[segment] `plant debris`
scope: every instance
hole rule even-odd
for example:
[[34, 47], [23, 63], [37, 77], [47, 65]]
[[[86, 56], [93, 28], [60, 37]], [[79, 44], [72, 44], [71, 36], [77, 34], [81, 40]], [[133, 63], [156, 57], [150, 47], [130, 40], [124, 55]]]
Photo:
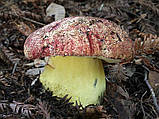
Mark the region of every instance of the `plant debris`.
[[[106, 119], [131, 118], [147, 118], [151, 119], [155, 118], [159, 118], [158, 106], [159, 102], [159, 83], [158, 79], [159, 71], [159, 40], [154, 41], [153, 39], [158, 39], [159, 35], [159, 0], [89, 0], [40, 0], [42, 1], [34, 0], [25, 0], [21, 1], [15, 0], [1, 0], [0, 3], [0, 80], [0, 118], [5, 119], [73, 119], [97, 119], [97, 118], [101, 119], [108, 118]], [[73, 106], [66, 94], [66, 96], [62, 98], [51, 95], [55, 92], [50, 92], [49, 90], [45, 90], [39, 80], [39, 75], [43, 69], [44, 61], [36, 61], [25, 59], [23, 46], [27, 36], [32, 32], [51, 22], [55, 21], [56, 17], [56, 14], [48, 17], [46, 10], [51, 3], [57, 4], [64, 8], [65, 12], [65, 17], [76, 16], [89, 16], [105, 18], [114, 22], [121, 26], [129, 35], [130, 38], [137, 43], [139, 42], [143, 45], [138, 46], [138, 55], [133, 61], [122, 64], [112, 65], [103, 62], [107, 81], [107, 89], [105, 92], [101, 105], [89, 105], [84, 108], [80, 105]], [[145, 43], [149, 50], [142, 49]], [[152, 45], [149, 45], [150, 41]]]
[[51, 17], [54, 16], [55, 17], [55, 21], [62, 19], [65, 17], [65, 8], [63, 6], [53, 3], [52, 3], [47, 7], [46, 12], [46, 17], [51, 16]]

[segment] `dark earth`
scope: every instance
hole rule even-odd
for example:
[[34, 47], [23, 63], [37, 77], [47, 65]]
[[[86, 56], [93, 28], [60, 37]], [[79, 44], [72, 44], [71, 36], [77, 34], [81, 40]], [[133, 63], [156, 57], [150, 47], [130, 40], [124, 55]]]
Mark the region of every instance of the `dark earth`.
[[[46, 16], [46, 9], [52, 2], [63, 6], [66, 12], [65, 17], [76, 16], [89, 16], [105, 18], [118, 24], [129, 33], [130, 38], [134, 41], [137, 37], [144, 41], [147, 35], [155, 35], [159, 36], [159, 0], [1, 0], [0, 3], [0, 74], [0, 119], [75, 119], [154, 119], [159, 118], [159, 78], [159, 51], [155, 51], [151, 53], [142, 55], [134, 58], [134, 60], [123, 64], [107, 64], [104, 62], [105, 73], [107, 78], [107, 87], [102, 101], [100, 105], [90, 105], [84, 108], [80, 105], [73, 106], [69, 101], [67, 95], [62, 98], [51, 95], [54, 93], [44, 89], [39, 80], [39, 74], [41, 73], [28, 74], [28, 70], [34, 72], [35, 69], [42, 68], [33, 64], [33, 60], [29, 60], [24, 56], [23, 49], [24, 42], [28, 35], [37, 29], [51, 22], [55, 21], [55, 15], [49, 16], [51, 17]], [[31, 63], [33, 65], [25, 65]]]

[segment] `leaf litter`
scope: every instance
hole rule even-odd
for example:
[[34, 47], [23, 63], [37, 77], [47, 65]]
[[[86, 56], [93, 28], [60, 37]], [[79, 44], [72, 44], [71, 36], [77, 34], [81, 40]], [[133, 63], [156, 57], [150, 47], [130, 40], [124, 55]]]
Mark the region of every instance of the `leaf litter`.
[[[151, 119], [159, 117], [159, 115], [154, 104], [152, 94], [148, 86], [145, 82], [145, 68], [142, 66], [149, 68], [147, 80], [155, 93], [155, 98], [159, 104], [158, 85], [159, 65], [159, 55], [158, 51], [149, 55], [143, 54], [139, 57], [135, 57], [134, 61], [125, 64], [111, 65], [105, 64], [105, 73], [107, 77], [107, 89], [104, 95], [101, 105], [95, 106], [91, 105], [84, 108], [80, 105], [73, 106], [67, 97], [60, 98], [52, 95], [53, 92], [44, 89], [38, 78], [39, 77], [39, 73], [28, 75], [28, 71], [33, 72], [36, 68], [42, 68], [41, 65], [38, 67], [31, 61], [26, 59], [23, 53], [23, 45], [26, 38], [30, 33], [47, 24], [54, 21], [56, 16], [48, 17], [46, 11], [48, 7], [52, 2], [62, 6], [65, 10], [65, 17], [72, 16], [94, 16], [108, 19], [115, 22], [125, 29], [133, 40], [137, 38], [142, 40], [147, 37], [147, 34], [152, 34], [152, 39], [155, 35], [159, 36], [159, 23], [158, 25], [159, 17], [159, 1], [149, 0], [129, 1], [131, 0], [115, 0], [109, 1], [97, 0], [68, 0], [70, 1], [62, 0], [44, 0], [40, 1], [34, 0], [30, 0], [18, 1], [14, 0], [8, 1], [2, 0], [0, 3], [0, 56], [0, 118], [8, 119], [21, 118], [30, 118], [34, 119], [42, 118], [46, 119], [55, 118], [55, 119], [72, 118], [82, 119], [89, 118], [106, 118], [110, 119], [119, 118], [149, 118]], [[23, 64], [34, 64], [27, 66]], [[151, 41], [151, 39], [147, 39], [147, 41]]]

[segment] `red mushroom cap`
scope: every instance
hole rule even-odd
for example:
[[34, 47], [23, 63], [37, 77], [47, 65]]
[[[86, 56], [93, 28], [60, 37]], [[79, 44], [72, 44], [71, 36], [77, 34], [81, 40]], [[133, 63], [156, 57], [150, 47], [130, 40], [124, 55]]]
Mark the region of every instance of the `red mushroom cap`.
[[31, 34], [29, 36], [26, 40], [24, 46], [24, 52], [27, 58], [32, 59], [40, 58], [48, 56], [58, 56], [56, 55], [65, 56], [91, 56], [95, 58], [105, 59], [109, 58], [114, 59], [119, 59], [122, 61], [129, 60], [133, 58], [134, 49], [133, 48], [133, 43], [131, 39], [129, 38], [127, 33], [123, 30], [116, 24], [112, 22], [105, 19], [100, 18], [88, 17], [69, 17], [58, 21], [56, 21], [41, 28], [37, 30]]

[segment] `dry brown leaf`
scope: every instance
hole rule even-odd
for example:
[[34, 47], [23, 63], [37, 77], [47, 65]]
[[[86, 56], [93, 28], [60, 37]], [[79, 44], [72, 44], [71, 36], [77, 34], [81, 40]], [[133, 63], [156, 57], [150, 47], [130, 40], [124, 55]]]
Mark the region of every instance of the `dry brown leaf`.
[[14, 5], [13, 5], [10, 7], [13, 14], [19, 16], [23, 15], [22, 14], [22, 11], [21, 10], [18, 6]]
[[159, 73], [154, 71], [150, 71], [149, 74], [149, 82], [152, 87], [155, 91], [158, 89], [159, 89]]
[[23, 34], [23, 35], [28, 36], [34, 31], [35, 31], [34, 26], [29, 27], [28, 25], [23, 22], [17, 21], [19, 22], [16, 22], [14, 23], [17, 30]]
[[55, 21], [62, 19], [65, 17], [65, 8], [61, 5], [53, 3], [52, 3], [47, 7], [46, 12], [46, 16], [51, 16], [55, 15]]
[[39, 0], [23, 0], [22, 2], [26, 4], [30, 2], [34, 3], [35, 2]]
[[80, 111], [81, 116], [84, 118], [99, 119], [110, 119], [110, 115], [108, 114], [107, 113], [104, 109], [103, 106], [89, 106], [84, 109], [85, 110]]
[[129, 95], [127, 91], [122, 88], [121, 86], [117, 85], [117, 92], [121, 95], [125, 97], [127, 99], [129, 99]]

